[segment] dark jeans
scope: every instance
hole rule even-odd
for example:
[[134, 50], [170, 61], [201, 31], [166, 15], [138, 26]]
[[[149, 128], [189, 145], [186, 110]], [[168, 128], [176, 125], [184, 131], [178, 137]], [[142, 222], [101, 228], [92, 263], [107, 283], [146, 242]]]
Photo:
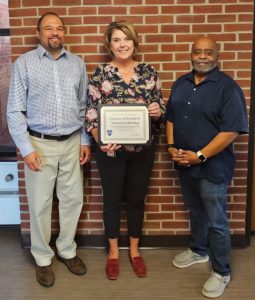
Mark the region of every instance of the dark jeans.
[[149, 148], [140, 152], [125, 152], [117, 151], [115, 158], [109, 157], [97, 147], [96, 148], [95, 156], [102, 183], [104, 203], [104, 219], [105, 233], [107, 238], [117, 238], [119, 235], [121, 203], [126, 201], [127, 221], [128, 235], [135, 238], [139, 238], [141, 234], [144, 214], [144, 199], [146, 195], [149, 180], [153, 164], [155, 149], [155, 142]]
[[213, 269], [215, 272], [225, 276], [231, 273], [229, 261], [230, 261], [230, 252], [231, 248], [230, 235], [226, 211], [227, 203], [227, 184], [225, 183], [216, 184], [205, 179], [196, 179], [185, 172], [179, 171], [179, 174], [184, 201], [186, 207], [190, 214], [191, 240], [190, 246], [191, 250], [201, 255], [205, 255], [209, 254]]

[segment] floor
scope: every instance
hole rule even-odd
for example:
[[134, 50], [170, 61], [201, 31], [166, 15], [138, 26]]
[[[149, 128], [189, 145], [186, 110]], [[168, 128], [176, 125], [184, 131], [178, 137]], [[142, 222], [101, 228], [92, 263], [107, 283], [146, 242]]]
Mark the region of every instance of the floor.
[[[110, 281], [105, 277], [104, 268], [107, 253], [102, 249], [78, 249], [78, 254], [86, 263], [89, 272], [83, 276], [77, 276], [70, 273], [64, 265], [55, 259], [53, 261], [53, 268], [56, 279], [55, 285], [50, 288], [41, 287], [36, 280], [33, 260], [28, 249], [22, 249], [20, 246], [19, 233], [17, 229], [0, 227], [0, 300], [45, 300], [49, 299], [68, 300], [76, 299], [89, 300], [153, 300], [198, 300], [206, 299], [201, 293], [202, 286], [209, 276], [210, 268], [210, 263], [191, 266], [187, 269], [178, 269], [172, 266], [171, 260], [181, 249], [146, 249], [142, 250], [148, 269], [148, 276], [144, 278], [137, 278], [131, 268], [126, 249], [121, 250], [120, 278], [115, 281]], [[251, 246], [245, 249], [232, 250], [232, 259], [233, 277], [221, 300], [255, 300], [255, 236], [253, 236]]]

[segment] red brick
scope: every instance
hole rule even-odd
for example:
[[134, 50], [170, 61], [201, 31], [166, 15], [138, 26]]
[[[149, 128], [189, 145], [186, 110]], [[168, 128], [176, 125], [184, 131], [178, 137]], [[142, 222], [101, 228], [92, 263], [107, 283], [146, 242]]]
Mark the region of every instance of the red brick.
[[[65, 7], [54, 7], [54, 12], [61, 16], [62, 16], [66, 15], [67, 11], [67, 8]], [[45, 8], [43, 7], [38, 9], [39, 13], [39, 17], [40, 16], [49, 11], [49, 8]], [[51, 11], [53, 9], [52, 7]]]
[[186, 44], [162, 44], [161, 47], [162, 51], [165, 52], [176, 52], [178, 53], [184, 51], [184, 52], [188, 52], [189, 50], [189, 46]]
[[83, 17], [83, 24], [94, 24], [92, 25], [97, 24], [97, 25], [104, 24], [109, 24], [112, 20], [113, 19], [109, 16], [85, 16], [87, 17]]
[[130, 7], [130, 13], [133, 15], [140, 14], [144, 15], [151, 14], [158, 14], [158, 8], [157, 6], [153, 6], [145, 5], [147, 6], [142, 6]]
[[223, 12], [223, 6], [221, 5], [194, 5], [193, 8], [194, 13], [197, 14], [209, 14], [207, 13], [211, 14], [215, 13], [220, 14]]
[[173, 213], [154, 213], [156, 212], [152, 213], [148, 212], [146, 214], [146, 220], [160, 220], [158, 221], [165, 220], [169, 220], [173, 219]]
[[227, 62], [223, 62], [223, 69], [250, 69], [251, 65], [251, 62], [247, 61], [230, 61], [232, 62], [225, 61]]
[[248, 21], [252, 22], [253, 18], [254, 18], [252, 13], [248, 14], [242, 14], [238, 15], [238, 22], [250, 22]]
[[252, 33], [239, 33], [239, 40], [242, 41], [249, 41], [249, 43], [252, 39]]
[[167, 5], [174, 4], [175, 1], [173, 0], [146, 0], [146, 4], [151, 5], [156, 4], [160, 5], [167, 4]]
[[179, 14], [189, 14], [192, 12], [190, 11], [191, 7], [189, 6], [181, 6], [173, 5], [175, 6], [168, 5], [166, 6], [162, 6], [161, 9], [161, 13], [164, 14], [174, 15]]
[[236, 20], [236, 15], [233, 14], [233, 15], [228, 14], [224, 15], [218, 14], [220, 15], [216, 14], [218, 15], [208, 15], [208, 19], [207, 19], [209, 23], [218, 23], [231, 22], [235, 22]]
[[233, 32], [231, 31], [235, 32], [246, 31], [251, 31], [252, 29], [252, 24], [246, 23], [248, 24], [242, 24], [238, 23], [240, 24], [224, 24], [224, 31], [227, 32]]
[[51, 2], [50, 0], [42, 0], [44, 1], [40, 0], [22, 0], [22, 5], [26, 7], [27, 6], [35, 7], [38, 6], [50, 6]]
[[149, 35], [145, 36], [145, 42], [148, 43], [169, 43], [173, 42], [173, 36], [172, 36], [168, 34], [159, 34], [155, 35]]
[[224, 50], [229, 51], [240, 51], [245, 50], [245, 51], [249, 50], [250, 51], [252, 50], [252, 46], [251, 44], [247, 42], [248, 43], [238, 43], [224, 44]]
[[81, 25], [83, 26], [74, 26], [70, 27], [70, 30], [69, 31], [71, 35], [74, 34], [92, 34], [97, 32], [97, 30], [95, 26], [87, 26]]
[[190, 31], [189, 26], [190, 25], [162, 25], [161, 28], [161, 32], [164, 33], [172, 33], [170, 34], [177, 33], [186, 33]]
[[112, 4], [112, 2], [111, 4], [112, 0], [83, 0], [83, 5], [108, 5]]
[[151, 204], [147, 203], [145, 208], [146, 212], [155, 212], [155, 213], [160, 211], [160, 207], [159, 204]]
[[[178, 0], [178, 4], [190, 4], [194, 5], [194, 1], [190, 0]], [[196, 4], [204, 4], [207, 2], [204, 0], [196, 0], [195, 3]]]
[[[128, 3], [128, 5], [141, 5], [143, 1], [141, 0], [129, 0]], [[123, 5], [123, 0], [113, 0], [115, 6], [116, 5]]]
[[192, 31], [195, 33], [199, 32], [204, 33], [216, 32], [220, 32], [222, 31], [222, 27], [221, 24], [204, 24], [203, 26], [199, 25], [192, 25]]
[[69, 6], [80, 5], [82, 4], [82, 0], [52, 0], [53, 4], [53, 6]]
[[241, 5], [226, 5], [225, 7], [225, 11], [226, 13], [230, 13], [234, 12], [237, 13], [248, 12], [248, 13], [253, 11], [253, 5], [247, 4], [248, 5], [244, 4], [239, 4]]
[[182, 220], [184, 221], [163, 221], [162, 223], [162, 227], [163, 229], [168, 228], [174, 229], [179, 228], [189, 228], [189, 223], [190, 222]]
[[36, 10], [35, 8], [31, 8], [29, 9], [14, 9], [10, 11], [10, 17], [22, 17], [35, 16], [36, 14]]
[[120, 7], [111, 7], [113, 6], [109, 7], [107, 6], [101, 7], [101, 5], [98, 9], [99, 15], [121, 15], [126, 14], [127, 10], [127, 8], [122, 6]]
[[177, 23], [205, 23], [205, 16], [203, 15], [179, 15], [181, 16], [177, 16], [176, 19]]
[[15, 8], [17, 8], [21, 6], [21, 0], [10, 0], [12, 1], [8, 1], [8, 4], [10, 9]]
[[144, 34], [153, 33], [157, 33], [158, 31], [158, 26], [156, 25], [136, 25], [135, 27], [137, 31], [139, 36], [144, 33]]
[[159, 229], [160, 227], [160, 222], [156, 221], [153, 221], [149, 220], [151, 221], [144, 220], [144, 224], [143, 228], [144, 230], [147, 229]]
[[[68, 9], [68, 15], [78, 15], [82, 17], [82, 16], [91, 15], [96, 15], [96, 7], [90, 7], [86, 6], [84, 7], [72, 7]], [[94, 24], [97, 24], [97, 22], [94, 22]], [[84, 17], [84, 21], [86, 18], [87, 17]]]
[[16, 19], [12, 18], [11, 20], [10, 18], [10, 25], [11, 27], [20, 26], [22, 25], [22, 20], [20, 19]]
[[168, 53], [170, 54], [145, 54], [144, 56], [144, 60], [147, 61], [165, 61], [167, 62], [172, 61], [172, 56], [173, 58], [172, 54]]

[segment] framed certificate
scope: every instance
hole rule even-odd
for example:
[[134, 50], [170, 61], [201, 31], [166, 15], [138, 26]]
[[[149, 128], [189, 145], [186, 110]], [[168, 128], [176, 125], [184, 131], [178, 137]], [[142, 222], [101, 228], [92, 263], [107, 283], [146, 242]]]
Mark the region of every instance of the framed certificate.
[[151, 132], [150, 119], [148, 111], [146, 104], [135, 104], [101, 104], [99, 107], [99, 122], [98, 126], [99, 130], [99, 144], [103, 145], [104, 144], [112, 143], [121, 144], [145, 144], [150, 143], [151, 139]]

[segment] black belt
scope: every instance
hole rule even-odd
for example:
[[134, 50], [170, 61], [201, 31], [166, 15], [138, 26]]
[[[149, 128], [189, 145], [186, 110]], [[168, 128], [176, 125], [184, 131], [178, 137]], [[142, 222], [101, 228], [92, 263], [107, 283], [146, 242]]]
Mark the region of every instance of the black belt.
[[38, 138], [46, 139], [51, 140], [62, 141], [66, 140], [73, 135], [73, 134], [78, 131], [76, 131], [68, 135], [55, 136], [43, 134], [35, 131], [29, 128], [28, 127], [28, 131], [30, 135]]

